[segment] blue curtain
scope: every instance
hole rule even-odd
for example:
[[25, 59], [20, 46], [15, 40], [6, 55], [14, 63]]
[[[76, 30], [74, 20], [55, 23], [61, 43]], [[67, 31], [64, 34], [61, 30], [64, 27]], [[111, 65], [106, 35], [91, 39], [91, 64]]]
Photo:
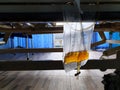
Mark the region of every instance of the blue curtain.
[[[32, 35], [33, 47], [34, 48], [53, 48], [53, 34], [34, 34], [36, 35]], [[26, 42], [25, 38], [15, 37], [14, 38], [14, 47], [20, 46], [21, 47], [26, 48], [26, 43], [25, 40]], [[1, 45], [0, 48], [11, 48], [11, 39], [9, 39], [7, 43], [5, 45]], [[31, 47], [31, 41], [32, 40], [28, 39], [28, 45], [30, 49]]]
[[[54, 47], [53, 44], [54, 43], [53, 40], [53, 34], [34, 34], [36, 35], [32, 35], [32, 39], [34, 47], [35, 48], [53, 48]], [[18, 41], [18, 37], [15, 37], [14, 40], [14, 47], [20, 46], [24, 48], [26, 47], [25, 38], [19, 38], [19, 43]], [[94, 32], [93, 34], [92, 43], [96, 42], [101, 40], [101, 38], [98, 33], [99, 32]], [[112, 40], [120, 40], [120, 32], [114, 32], [112, 35]], [[107, 43], [100, 45], [95, 47], [95, 49], [108, 49], [109, 48], [109, 44]], [[11, 39], [9, 39], [7, 43], [4, 45], [0, 45], [1, 50], [3, 48], [11, 48]], [[110, 39], [110, 33], [109, 32], [105, 32], [105, 35], [107, 39]], [[112, 44], [112, 48], [119, 46], [120, 46], [120, 44]], [[29, 44], [29, 48], [31, 48], [31, 41], [29, 38], [28, 42]]]
[[[112, 35], [112, 40], [120, 40], [120, 32], [113, 32]], [[119, 46], [120, 46], [120, 44], [112, 44], [112, 46], [113, 48]]]
[[[9, 48], [11, 47], [11, 43], [9, 38], [8, 41], [5, 45], [0, 45], [0, 49]], [[1, 37], [0, 41], [4, 40], [2, 39]]]
[[53, 35], [51, 34], [42, 34], [40, 35], [33, 35], [34, 47], [35, 48], [53, 48]]
[[[101, 38], [98, 32], [94, 32], [93, 35], [92, 43], [97, 42], [101, 40]], [[95, 47], [95, 49], [108, 49], [109, 48], [109, 44], [107, 43], [103, 44], [102, 44]], [[107, 39], [109, 39], [109, 32], [104, 32]]]
[[[110, 32], [104, 32], [107, 39], [118, 40], [120, 40], [120, 32], [113, 32], [112, 34], [112, 38], [110, 38]], [[92, 43], [96, 42], [101, 40], [101, 38], [98, 33], [99, 32], [94, 32], [93, 35]], [[95, 49], [106, 49], [110, 48], [110, 45], [109, 43], [104, 43], [106, 44], [102, 44], [100, 45], [95, 47]], [[119, 46], [120, 46], [120, 44], [113, 44], [111, 45], [112, 47], [111, 48], [113, 48]]]

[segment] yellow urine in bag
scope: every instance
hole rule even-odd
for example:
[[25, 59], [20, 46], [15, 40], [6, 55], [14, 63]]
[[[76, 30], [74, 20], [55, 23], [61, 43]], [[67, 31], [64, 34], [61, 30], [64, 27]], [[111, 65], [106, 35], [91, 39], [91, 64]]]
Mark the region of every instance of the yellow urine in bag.
[[75, 63], [80, 62], [86, 60], [89, 58], [89, 54], [88, 51], [84, 50], [84, 51], [70, 52], [69, 53], [65, 55], [64, 59], [64, 63], [67, 64], [75, 62], [77, 62]]

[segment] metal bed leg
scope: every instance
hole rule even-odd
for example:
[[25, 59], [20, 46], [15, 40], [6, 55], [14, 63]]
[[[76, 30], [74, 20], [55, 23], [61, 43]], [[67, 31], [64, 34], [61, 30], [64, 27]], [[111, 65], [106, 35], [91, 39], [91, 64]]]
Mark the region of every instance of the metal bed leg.
[[13, 39], [11, 37], [11, 48], [13, 48]]
[[17, 37], [17, 44], [18, 44], [17, 48], [21, 48], [20, 43], [20, 39], [21, 38]]
[[[11, 48], [14, 48], [14, 38], [11, 38]], [[15, 52], [14, 55], [16, 55]]]
[[[28, 35], [26, 35], [26, 47], [28, 50]], [[29, 60], [29, 51], [27, 54], [27, 60]]]
[[[31, 48], [34, 48], [33, 42], [31, 37]], [[31, 54], [34, 55], [34, 53]]]

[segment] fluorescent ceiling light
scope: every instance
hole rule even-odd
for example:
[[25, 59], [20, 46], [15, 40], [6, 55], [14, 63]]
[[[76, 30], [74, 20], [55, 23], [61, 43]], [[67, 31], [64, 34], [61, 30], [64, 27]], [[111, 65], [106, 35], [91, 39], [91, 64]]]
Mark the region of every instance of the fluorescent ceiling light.
[[56, 26], [63, 26], [64, 24], [64, 22], [56, 22]]
[[0, 45], [5, 44], [5, 41], [0, 41]]

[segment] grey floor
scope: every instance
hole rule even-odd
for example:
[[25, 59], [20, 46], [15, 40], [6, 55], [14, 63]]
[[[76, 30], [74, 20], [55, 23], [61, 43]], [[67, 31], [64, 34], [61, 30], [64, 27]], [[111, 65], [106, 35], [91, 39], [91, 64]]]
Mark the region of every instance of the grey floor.
[[[101, 78], [106, 74], [114, 72], [114, 70], [108, 69], [107, 71], [103, 72], [102, 72], [99, 70], [81, 70], [81, 74], [79, 75], [79, 79], [76, 79], [76, 77], [74, 75], [76, 71], [74, 70], [70, 72], [67, 73], [63, 70], [52, 70], [30, 71], [0, 71], [0, 90], [104, 90], [104, 85], [100, 82], [104, 79]], [[63, 58], [62, 53], [34, 53], [34, 55], [31, 55], [30, 53], [30, 59], [33, 60], [56, 60], [56, 59], [60, 60]], [[0, 56], [0, 60], [25, 60], [26, 58], [26, 54], [15, 54], [17, 55], [9, 54], [1, 54]], [[99, 59], [102, 54], [102, 52], [96, 52], [92, 51], [90, 54], [90, 59]], [[115, 55], [111, 56], [106, 58], [115, 58]]]
[[74, 77], [74, 73], [77, 71], [72, 71], [68, 73], [67, 73], [63, 70], [52, 70], [46, 71], [43, 70], [39, 71], [1, 71], [0, 74], [0, 90], [104, 90], [104, 85], [100, 82], [103, 80], [102, 78], [104, 74], [110, 73], [114, 71], [115, 70], [108, 70], [104, 72], [102, 72], [99, 70], [81, 70], [81, 75], [80, 73], [79, 79], [76, 79], [75, 75]]

